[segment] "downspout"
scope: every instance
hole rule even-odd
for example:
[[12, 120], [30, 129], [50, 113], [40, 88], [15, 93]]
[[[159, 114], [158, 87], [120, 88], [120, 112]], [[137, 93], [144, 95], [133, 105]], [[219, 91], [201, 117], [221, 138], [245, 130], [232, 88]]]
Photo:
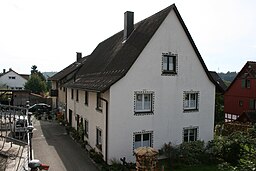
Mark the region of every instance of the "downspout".
[[106, 123], [105, 138], [105, 145], [106, 143], [105, 148], [105, 161], [108, 162], [108, 157], [107, 159], [108, 151], [108, 101], [105, 99], [100, 97], [98, 98], [106, 103]]

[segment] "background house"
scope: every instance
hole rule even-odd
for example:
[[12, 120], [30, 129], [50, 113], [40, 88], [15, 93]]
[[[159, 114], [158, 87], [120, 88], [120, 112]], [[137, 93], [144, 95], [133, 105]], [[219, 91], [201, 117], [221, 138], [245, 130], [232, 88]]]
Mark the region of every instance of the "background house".
[[[70, 125], [78, 129], [80, 125], [84, 127], [84, 138], [92, 148], [101, 153], [105, 161], [110, 162], [110, 160], [126, 157], [127, 161], [134, 161], [133, 149], [142, 146], [150, 146], [158, 149], [162, 148], [164, 143], [172, 142], [174, 144], [198, 140], [208, 141], [213, 139], [214, 115], [215, 91], [216, 83], [209, 72], [180, 15], [175, 5], [172, 5], [136, 24], [133, 23], [133, 12], [125, 12], [125, 25], [124, 30], [119, 32], [100, 43], [75, 72], [73, 78], [63, 84], [66, 89], [67, 119]], [[63, 74], [62, 78], [66, 77], [70, 74]]]
[[52, 107], [54, 108], [58, 108], [60, 113], [63, 114], [64, 114], [65, 119], [67, 118], [66, 113], [67, 95], [66, 91], [66, 87], [63, 87], [64, 84], [73, 79], [76, 72], [81, 66], [82, 64], [86, 59], [86, 57], [82, 57], [82, 53], [77, 52], [76, 61], [65, 68], [59, 72], [53, 75], [53, 76], [47, 79], [50, 81], [51, 81], [52, 88], [50, 94], [50, 95], [52, 98]]
[[15, 71], [10, 68], [9, 71], [6, 72], [5, 68], [0, 76], [0, 83], [1, 87], [5, 89], [16, 90], [24, 90], [24, 86], [27, 81], [29, 77], [29, 75], [21, 74], [16, 73]]
[[256, 107], [256, 62], [250, 61], [248, 61], [241, 70], [228, 88], [224, 95], [224, 104], [225, 120], [226, 122], [236, 120], [242, 113], [251, 111], [255, 111]]

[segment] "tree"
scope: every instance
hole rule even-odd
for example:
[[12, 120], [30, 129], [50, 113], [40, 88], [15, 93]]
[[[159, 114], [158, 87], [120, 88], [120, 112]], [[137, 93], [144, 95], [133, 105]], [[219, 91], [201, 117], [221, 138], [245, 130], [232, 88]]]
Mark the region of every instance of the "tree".
[[224, 111], [224, 98], [222, 94], [216, 94], [215, 99], [215, 125], [224, 123], [225, 118]]
[[42, 81], [46, 81], [45, 77], [44, 76], [41, 72], [37, 70], [37, 66], [35, 65], [34, 64], [31, 68], [31, 75], [36, 74], [37, 74]]
[[31, 68], [31, 75], [38, 72], [36, 64], [35, 66], [34, 64]]
[[38, 94], [47, 92], [46, 91], [46, 82], [42, 80], [38, 74], [35, 73], [31, 75], [29, 79], [26, 83], [24, 87], [25, 87], [26, 90], [30, 90], [32, 92]]

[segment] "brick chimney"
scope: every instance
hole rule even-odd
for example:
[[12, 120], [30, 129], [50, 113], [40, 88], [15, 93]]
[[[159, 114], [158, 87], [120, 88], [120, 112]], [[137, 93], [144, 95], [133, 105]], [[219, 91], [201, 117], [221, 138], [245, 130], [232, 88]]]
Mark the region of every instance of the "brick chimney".
[[126, 41], [134, 29], [134, 12], [128, 11], [127, 10], [124, 14], [124, 35], [123, 40]]
[[77, 62], [81, 60], [79, 59], [82, 59], [82, 53], [80, 52], [76, 52], [77, 54]]
[[3, 74], [5, 74], [6, 73], [6, 69], [3, 69]]

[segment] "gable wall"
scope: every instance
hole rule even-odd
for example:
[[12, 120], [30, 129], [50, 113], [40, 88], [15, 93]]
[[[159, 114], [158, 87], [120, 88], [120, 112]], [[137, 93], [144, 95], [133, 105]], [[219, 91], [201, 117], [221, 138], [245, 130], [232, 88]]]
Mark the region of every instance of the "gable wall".
[[[24, 89], [24, 86], [27, 80], [22, 77], [16, 73], [12, 71], [10, 71], [8, 72], [2, 76], [0, 78], [0, 84], [4, 84], [8, 85], [9, 88], [12, 88], [13, 86], [14, 90], [20, 88]], [[15, 77], [15, 79], [9, 79], [9, 77]]]
[[[249, 80], [250, 80], [250, 88], [248, 88], [242, 87], [242, 81], [244, 78], [244, 73], [250, 73], [251, 68], [250, 70], [247, 65], [239, 72], [238, 78], [237, 76], [236, 78], [231, 85], [231, 87], [229, 87], [228, 91], [225, 92], [224, 97], [224, 112], [228, 114], [233, 114], [240, 115], [245, 111], [251, 110], [250, 109], [250, 100], [255, 99], [256, 101], [256, 81], [255, 77], [249, 74], [250, 75], [246, 78]], [[239, 104], [243, 103], [242, 104], [242, 105]]]
[[[174, 144], [178, 144], [182, 142], [182, 131], [184, 127], [195, 126], [199, 126], [199, 139], [207, 141], [213, 138], [214, 109], [215, 97], [215, 87], [206, 74], [187, 37], [174, 12], [171, 12], [160, 27], [129, 71], [124, 77], [110, 88], [109, 131], [109, 160], [115, 158], [126, 157], [128, 161], [134, 161], [133, 150], [133, 132], [153, 131], [153, 148], [160, 149], [164, 143], [172, 142]], [[144, 91], [153, 91], [155, 95], [154, 110], [154, 115], [134, 116], [134, 91]], [[162, 53], [171, 52], [178, 55], [178, 74], [174, 76], [161, 76], [161, 71]], [[183, 113], [183, 91], [189, 91], [191, 90], [200, 92], [199, 105], [199, 112]]]

